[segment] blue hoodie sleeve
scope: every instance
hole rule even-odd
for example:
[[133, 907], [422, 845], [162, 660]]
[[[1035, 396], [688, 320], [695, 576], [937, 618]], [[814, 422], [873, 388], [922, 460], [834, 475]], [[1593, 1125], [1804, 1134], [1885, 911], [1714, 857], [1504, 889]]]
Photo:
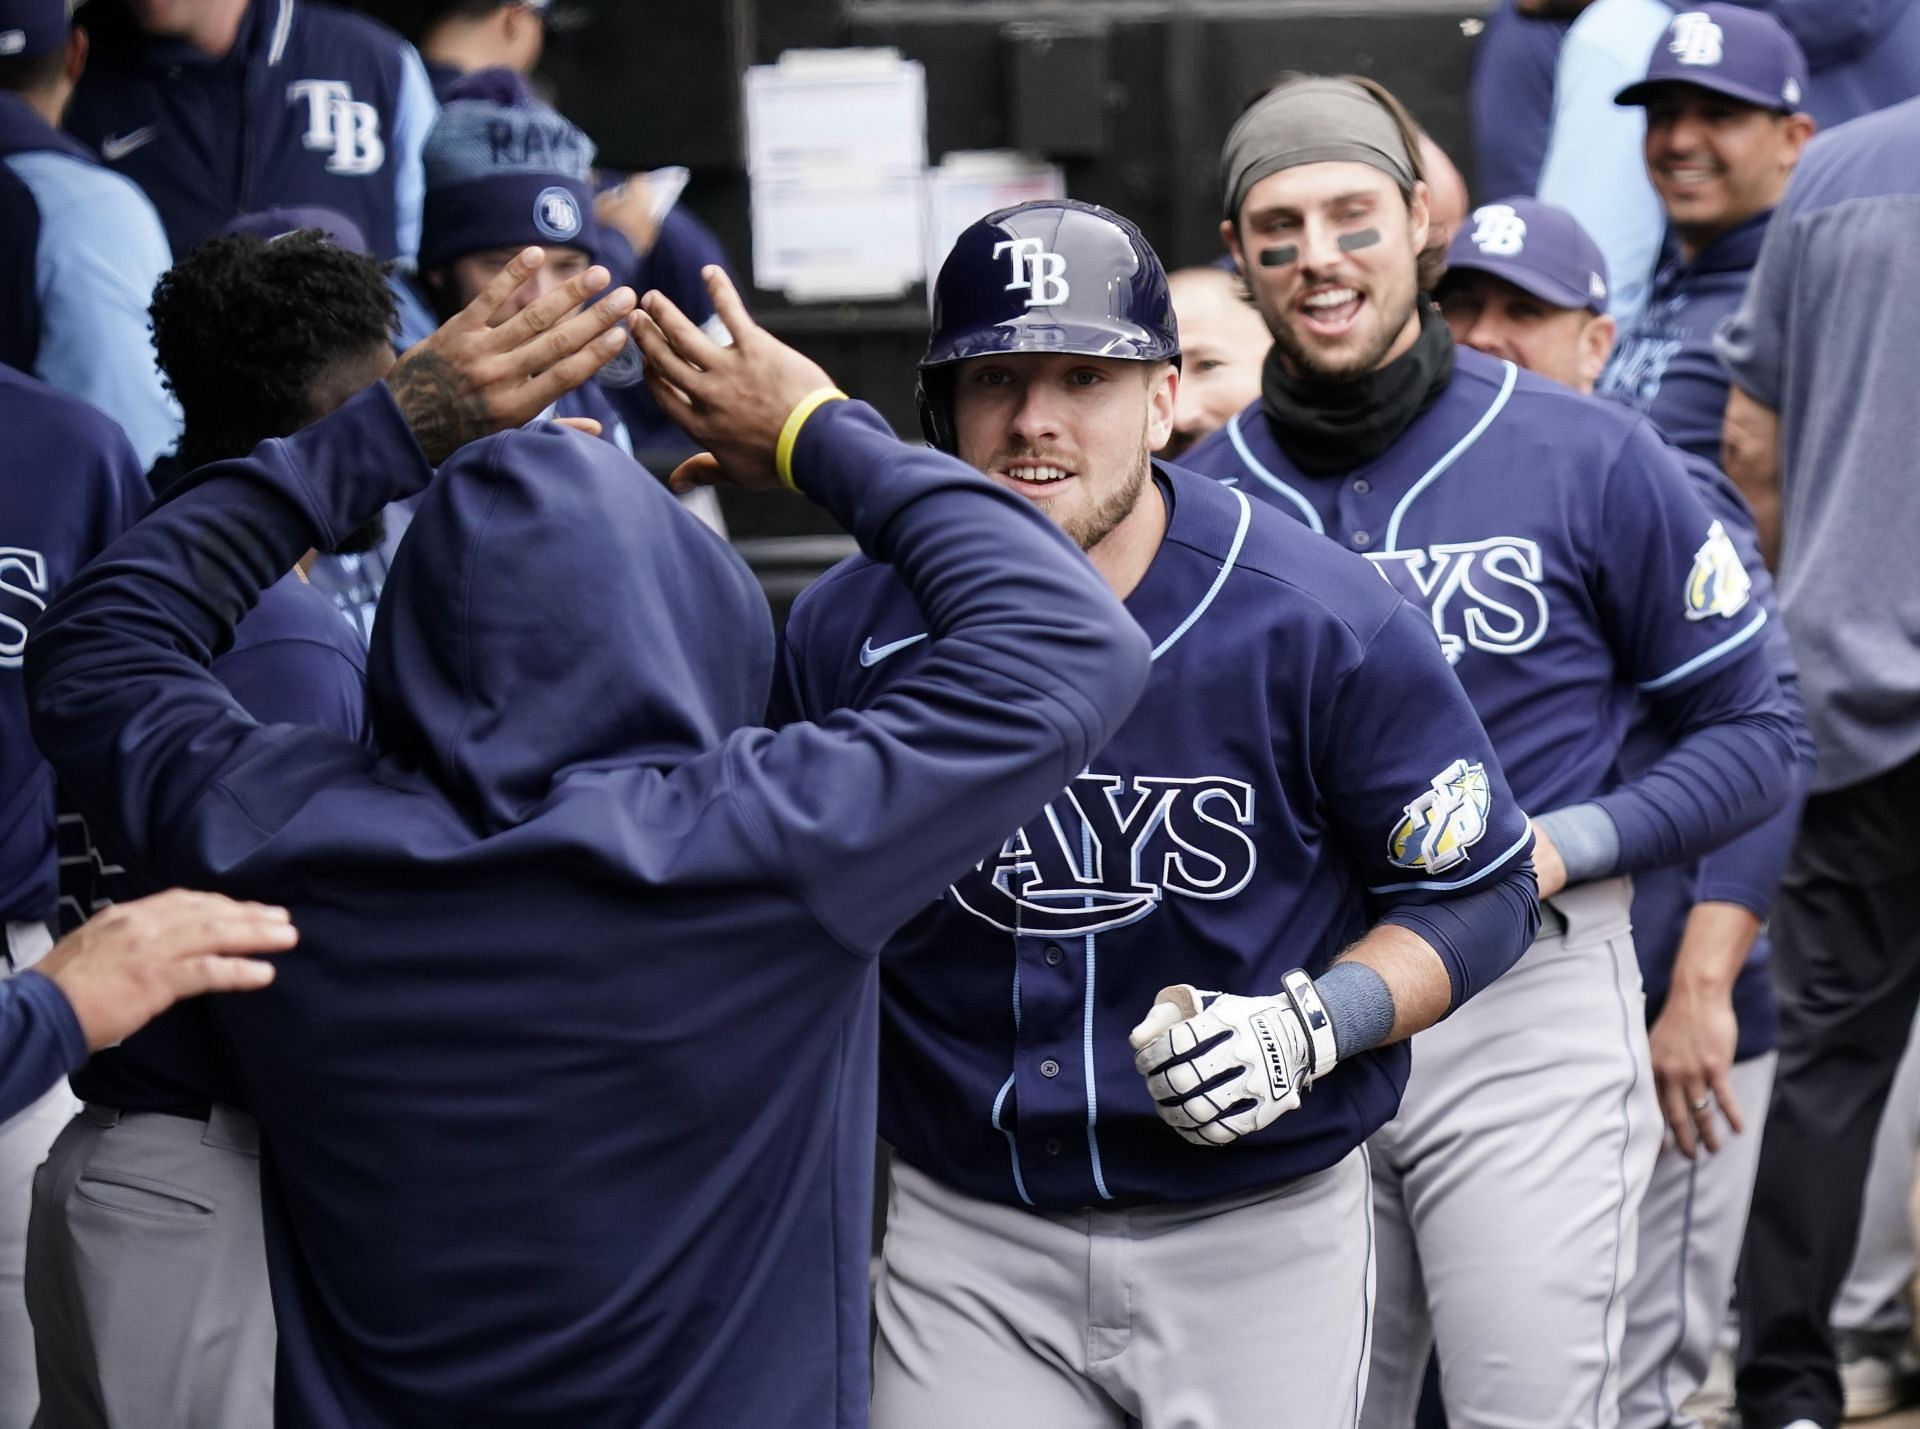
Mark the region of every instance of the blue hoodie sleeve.
[[[121, 536], [48, 607], [28, 645], [25, 670], [34, 736], [80, 810], [147, 855], [155, 878], [192, 877], [209, 850], [170, 837], [213, 785], [256, 754], [272, 754], [276, 780], [295, 785], [313, 767], [360, 755], [351, 743], [317, 730], [258, 726], [207, 667], [226, 648], [240, 619], [308, 547], [330, 548], [390, 500], [423, 489], [433, 474], [384, 383], [377, 384], [292, 438], [266, 442], [247, 457], [210, 466], [189, 477], [192, 484]], [[245, 840], [244, 820], [226, 821], [227, 837]]]
[[10, 1118], [53, 1088], [60, 1079], [87, 1061], [88, 1049], [71, 1006], [56, 984], [39, 973], [30, 970], [0, 983], [0, 1122]]
[[875, 559], [892, 563], [926, 618], [932, 645], [917, 669], [863, 710], [842, 710], [735, 744], [730, 772], [735, 798], [775, 867], [820, 923], [850, 950], [869, 954], [973, 863], [1058, 794], [1121, 724], [1144, 688], [1151, 662], [1147, 639], [1078, 550], [1025, 499], [996, 486], [951, 456], [901, 443], [870, 407], [837, 401], [815, 413], [802, 431], [792, 464], [801, 489], [821, 502]]

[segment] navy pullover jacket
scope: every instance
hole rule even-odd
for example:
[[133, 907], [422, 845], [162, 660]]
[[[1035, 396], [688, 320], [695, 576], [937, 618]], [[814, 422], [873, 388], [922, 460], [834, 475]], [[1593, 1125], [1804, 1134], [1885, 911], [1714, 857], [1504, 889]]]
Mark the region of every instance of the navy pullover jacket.
[[893, 930], [1063, 787], [1127, 716], [1148, 675], [1147, 641], [1081, 556], [1028, 504], [943, 455], [900, 445], [869, 407], [833, 402], [806, 422], [793, 457], [800, 486], [908, 581], [928, 618], [935, 658], [874, 706], [773, 732], [760, 728], [773, 659], [770, 613], [743, 562], [614, 447], [547, 425], [468, 446], [434, 480], [395, 563], [368, 665], [377, 753], [317, 730], [254, 725], [205, 667], [248, 603], [308, 545], [325, 546], [431, 476], [383, 384], [301, 433], [216, 468], [125, 536], [50, 609], [27, 657], [36, 733], [91, 819], [109, 823], [167, 879], [288, 903], [303, 936], [272, 988], [216, 1007], [264, 1134], [268, 1253], [282, 1340], [277, 1390], [283, 1427], [864, 1425], [878, 952]]

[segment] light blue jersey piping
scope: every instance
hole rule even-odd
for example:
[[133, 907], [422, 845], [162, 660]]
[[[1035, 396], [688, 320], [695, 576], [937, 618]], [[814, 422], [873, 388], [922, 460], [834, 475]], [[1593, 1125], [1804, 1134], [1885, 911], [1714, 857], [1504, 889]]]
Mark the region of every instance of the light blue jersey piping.
[[1228, 425], [1228, 434], [1231, 443], [1247, 468], [1258, 478], [1294, 504], [1302, 513], [1308, 525], [1318, 534], [1326, 534], [1324, 524], [1319, 514], [1307, 498], [1272, 472], [1253, 455], [1243, 435], [1240, 424], [1244, 412], [1235, 416]]
[[1517, 383], [1518, 368], [1511, 362], [1503, 362], [1504, 374], [1502, 386], [1493, 401], [1477, 422], [1460, 440], [1417, 480], [1396, 505], [1388, 523], [1383, 551], [1397, 552], [1399, 531], [1403, 517], [1415, 499], [1478, 441], [1507, 404]]
[[1746, 627], [1707, 650], [1695, 656], [1672, 671], [1653, 680], [1641, 683], [1638, 687], [1642, 692], [1654, 692], [1674, 684], [1715, 661], [1755, 636], [1768, 619], [1766, 609], [1760, 608]]

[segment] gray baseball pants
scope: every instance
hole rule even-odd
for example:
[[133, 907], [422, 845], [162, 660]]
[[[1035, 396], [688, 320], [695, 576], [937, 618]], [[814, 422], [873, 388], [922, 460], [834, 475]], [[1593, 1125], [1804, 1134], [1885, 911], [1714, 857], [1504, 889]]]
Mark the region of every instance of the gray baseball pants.
[[35, 1331], [42, 1402], [35, 1429], [258, 1429], [271, 1423], [276, 1334], [267, 1282], [260, 1208], [258, 1135], [253, 1118], [217, 1105], [206, 1122], [157, 1113], [129, 1114], [90, 1105], [61, 1132], [36, 1181], [28, 1254], [28, 1300]]
[[1728, 1309], [1754, 1185], [1777, 1054], [1770, 1052], [1735, 1064], [1728, 1075], [1747, 1130], [1735, 1136], [1721, 1124], [1722, 1150], [1688, 1161], [1669, 1143], [1662, 1148], [1641, 1210], [1637, 1270], [1628, 1293], [1628, 1318], [1623, 1354], [1622, 1429], [1696, 1429], [1699, 1422], [1682, 1407], [1706, 1379]]
[[1363, 1425], [1368, 1429], [1406, 1429], [1412, 1425], [1430, 1349], [1436, 1345], [1450, 1429], [1614, 1429], [1618, 1422], [1621, 1347], [1637, 1244], [1637, 1217], [1660, 1143], [1661, 1123], [1653, 1092], [1640, 979], [1629, 932], [1630, 885], [1614, 878], [1556, 895], [1539, 936], [1515, 967], [1450, 1017], [1414, 1038], [1412, 1074], [1398, 1116], [1372, 1137], [1379, 1309]]
[[1369, 1173], [1363, 1149], [1335, 1166], [1275, 1190], [1180, 1205], [1039, 1212], [966, 1197], [896, 1158], [892, 1167], [888, 1222], [875, 1301], [878, 1324], [872, 1421], [874, 1429], [1327, 1429], [1356, 1425], [1365, 1382], [1373, 1293]]

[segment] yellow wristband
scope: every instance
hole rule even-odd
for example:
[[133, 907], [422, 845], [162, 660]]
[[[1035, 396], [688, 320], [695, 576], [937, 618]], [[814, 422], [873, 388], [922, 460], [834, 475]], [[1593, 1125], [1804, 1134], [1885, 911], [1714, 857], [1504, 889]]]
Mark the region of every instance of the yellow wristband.
[[792, 475], [791, 464], [794, 446], [805, 423], [819, 407], [830, 401], [848, 400], [847, 394], [834, 387], [824, 387], [815, 390], [801, 399], [788, 415], [777, 441], [775, 456], [776, 471], [781, 481], [792, 489], [798, 489]]

